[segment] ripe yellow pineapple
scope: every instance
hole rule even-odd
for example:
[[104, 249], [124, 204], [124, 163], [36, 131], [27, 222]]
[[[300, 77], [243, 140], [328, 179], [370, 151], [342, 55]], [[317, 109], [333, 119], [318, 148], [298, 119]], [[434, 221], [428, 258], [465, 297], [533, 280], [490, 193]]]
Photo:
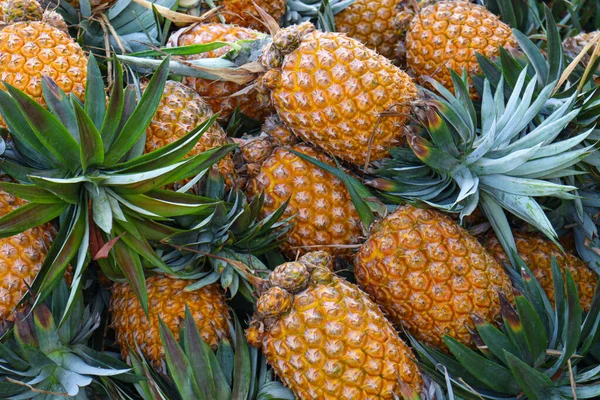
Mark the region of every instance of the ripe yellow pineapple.
[[[420, 81], [424, 83], [423, 77], [430, 77], [441, 83], [447, 88], [453, 88], [450, 71], [451, 68], [461, 75], [465, 68], [469, 76], [481, 71], [476, 58], [476, 52], [488, 57], [494, 57], [499, 55], [499, 45], [510, 51], [515, 50], [518, 46], [509, 26], [504, 23], [495, 15], [482, 6], [463, 1], [440, 1], [426, 6], [420, 9], [408, 26], [405, 43], [407, 64], [409, 68]], [[476, 96], [476, 91], [471, 82], [470, 87], [471, 97]]]
[[248, 343], [261, 349], [279, 377], [294, 393], [300, 400], [317, 399], [392, 399], [401, 393], [400, 384], [408, 385], [414, 392], [419, 393], [422, 387], [422, 378], [413, 360], [414, 356], [376, 304], [356, 286], [338, 277], [326, 268], [312, 264], [306, 259], [301, 259], [297, 262], [284, 263], [275, 269], [257, 303], [257, 309], [247, 332]]
[[397, 8], [402, 2], [402, 0], [357, 0], [349, 6], [334, 16], [336, 30], [350, 37], [358, 40], [367, 46], [390, 60], [394, 60], [397, 58], [396, 47], [399, 40], [399, 35], [395, 28], [395, 18], [398, 12]]
[[[82, 100], [85, 90], [87, 70], [87, 57], [79, 45], [66, 33], [43, 22], [19, 22], [5, 26], [0, 32], [0, 81], [5, 81], [26, 93], [41, 104], [45, 104], [42, 95], [41, 76], [46, 75], [53, 79], [60, 88], [68, 94], [72, 93]], [[0, 127], [5, 126], [4, 120], [0, 117]], [[4, 85], [0, 83], [0, 89], [5, 90]]]
[[[286, 10], [286, 0], [258, 0], [254, 1], [244, 0], [218, 0], [214, 2], [215, 6], [219, 7], [219, 12], [228, 24], [237, 25], [242, 27], [249, 28], [263, 32], [267, 32], [265, 25], [261, 22], [261, 18], [255, 8], [255, 4], [261, 8], [274, 19], [278, 21], [282, 18]], [[216, 22], [219, 20], [215, 17], [212, 21]]]
[[157, 275], [146, 279], [149, 313], [147, 317], [131, 287], [125, 283], [118, 283], [113, 286], [110, 307], [112, 322], [121, 351], [122, 356], [125, 361], [129, 353], [129, 347], [135, 349], [136, 342], [146, 358], [159, 368], [164, 358], [164, 350], [161, 342], [159, 330], [159, 317], [163, 320], [167, 326], [177, 337], [179, 333], [179, 327], [184, 318], [186, 304], [190, 310], [205, 342], [215, 349], [218, 345], [220, 338], [228, 336], [230, 319], [229, 310], [221, 287], [217, 284], [212, 284], [191, 292], [184, 289], [191, 281]]
[[[150, 152], [169, 144], [181, 138], [213, 115], [212, 111], [199, 95], [194, 91], [181, 83], [174, 81], [166, 81], [163, 96], [156, 113], [146, 131], [146, 139], [145, 152]], [[195, 146], [190, 152], [189, 156], [196, 155], [208, 150], [228, 143], [227, 136], [219, 124], [215, 123], [203, 134]], [[228, 186], [233, 186], [236, 181], [236, 173], [231, 154], [229, 154], [217, 164], [219, 171], [224, 178]]]
[[[49, 223], [42, 226], [30, 229], [15, 236], [0, 239], [0, 325], [6, 320], [13, 321], [15, 316], [13, 312], [33, 281], [40, 269], [50, 246], [56, 234], [54, 227]], [[28, 203], [0, 189], [0, 217]], [[0, 180], [4, 181], [11, 180], [5, 175], [1, 175]]]
[[384, 310], [393, 322], [401, 325], [419, 340], [427, 344], [445, 348], [441, 338], [445, 333], [466, 344], [471, 344], [470, 328], [475, 329], [471, 317], [474, 314], [489, 322], [500, 318], [500, 302], [498, 292], [502, 292], [512, 300], [511, 281], [501, 265], [487, 252], [479, 242], [451, 219], [438, 211], [421, 209], [405, 204], [381, 221], [372, 234], [359, 250], [355, 260], [355, 274], [359, 284]]
[[[214, 81], [193, 77], [184, 77], [183, 83], [192, 88], [201, 95], [215, 113], [220, 112], [220, 120], [227, 121], [237, 106], [245, 114], [254, 119], [261, 120], [273, 112], [268, 105], [263, 106], [264, 101], [259, 98], [259, 94], [253, 90], [246, 94], [236, 96], [232, 96], [245, 87], [236, 83], [225, 81]], [[199, 24], [179, 30], [170, 37], [168, 46], [182, 46], [194, 44], [204, 44], [216, 41], [234, 42], [245, 39], [257, 39], [261, 33], [250, 29], [222, 24], [212, 23], [210, 24]], [[188, 58], [218, 58], [231, 49], [227, 46], [212, 51], [192, 56]]]
[[[308, 251], [317, 249], [338, 255], [348, 255], [352, 251], [343, 247], [334, 247], [338, 245], [350, 245], [359, 243], [362, 232], [360, 219], [345, 185], [337, 178], [308, 161], [304, 160], [282, 147], [278, 147], [261, 163], [256, 163], [252, 170], [257, 174], [249, 183], [248, 190], [251, 195], [257, 195], [263, 192], [265, 197], [262, 213], [268, 215], [274, 212], [289, 199], [289, 202], [282, 218], [295, 216], [292, 222], [293, 226], [282, 248], [292, 259], [298, 252], [302, 254]], [[298, 144], [291, 147], [295, 151], [305, 154], [320, 161], [333, 165], [329, 158], [314, 148], [303, 144]], [[266, 154], [262, 147], [256, 154], [262, 158]]]
[[[538, 234], [514, 231], [514, 236], [519, 256], [529, 267], [547, 295], [550, 301], [554, 306], [554, 289], [552, 277], [551, 260], [554, 255], [564, 276], [565, 267], [569, 268], [578, 289], [581, 307], [585, 311], [589, 310], [596, 288], [597, 276], [583, 261], [572, 254], [562, 252], [554, 243]], [[484, 246], [499, 262], [510, 263], [507, 256], [496, 236], [489, 236], [485, 242]]]
[[282, 121], [299, 137], [342, 159], [358, 165], [387, 156], [387, 148], [400, 145], [404, 141], [403, 132], [414, 102], [417, 98], [417, 90], [411, 78], [385, 58], [356, 40], [339, 33], [317, 31], [309, 22], [280, 30], [273, 38], [273, 42], [263, 53], [262, 62], [267, 71], [261, 82], [269, 89], [273, 105]]

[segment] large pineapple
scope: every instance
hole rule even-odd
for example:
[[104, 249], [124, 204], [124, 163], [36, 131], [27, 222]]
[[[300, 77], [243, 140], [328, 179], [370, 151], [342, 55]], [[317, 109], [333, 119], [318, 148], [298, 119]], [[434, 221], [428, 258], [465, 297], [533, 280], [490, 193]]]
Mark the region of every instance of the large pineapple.
[[[67, 93], [71, 93], [83, 100], [86, 83], [86, 77], [87, 57], [79, 45], [66, 33], [45, 23], [36, 21], [37, 22], [20, 22], [8, 25], [0, 31], [0, 81], [8, 83], [23, 91], [41, 104], [46, 104], [42, 95], [41, 77], [45, 75], [53, 79], [60, 88]], [[4, 120], [0, 118], [0, 127], [5, 125]], [[0, 88], [4, 90], [4, 85], [0, 83]]]
[[[250, 171], [256, 175], [249, 183], [249, 192], [253, 195], [264, 193], [264, 204], [262, 212], [265, 216], [271, 214], [289, 200], [282, 218], [295, 216], [292, 221], [293, 227], [282, 249], [293, 259], [298, 252], [302, 254], [315, 248], [339, 255], [349, 255], [349, 251], [345, 246], [359, 243], [362, 232], [361, 223], [348, 191], [343, 182], [324, 170], [294, 154], [286, 148], [276, 145], [269, 156], [273, 139], [258, 139], [243, 147], [242, 151], [246, 157], [246, 161], [255, 161], [249, 165]], [[303, 144], [295, 144], [290, 149], [332, 165], [332, 160], [314, 148]], [[274, 133], [283, 128], [266, 129]]]
[[386, 156], [388, 147], [402, 145], [404, 128], [417, 96], [417, 90], [410, 77], [384, 57], [355, 40], [341, 34], [316, 30], [309, 22], [280, 30], [273, 38], [273, 42], [263, 55], [262, 62], [268, 70], [262, 81], [269, 88], [274, 107], [282, 120], [299, 137], [344, 160], [360, 165]]
[[[174, 81], [167, 81], [158, 109], [146, 131], [146, 139], [145, 152], [149, 153], [175, 141], [183, 137], [193, 129], [212, 116], [213, 112], [199, 95], [191, 89], [181, 83]], [[219, 124], [213, 124], [201, 137], [187, 156], [194, 156], [213, 148], [228, 144], [227, 136]], [[235, 168], [231, 155], [227, 155], [218, 164], [219, 171], [230, 187], [234, 185], [236, 178]]]
[[178, 336], [180, 323], [184, 320], [186, 304], [191, 312], [204, 340], [212, 347], [216, 349], [221, 338], [228, 337], [230, 316], [228, 307], [222, 290], [218, 284], [209, 285], [194, 291], [185, 291], [190, 281], [159, 275], [146, 279], [146, 286], [148, 297], [149, 314], [146, 315], [135, 293], [127, 283], [121, 283], [113, 285], [110, 308], [112, 319], [112, 325], [115, 330], [123, 359], [127, 359], [130, 346], [133, 350], [138, 345], [142, 352], [158, 368], [164, 358], [164, 352], [159, 331], [159, 318], [163, 320], [169, 329]]
[[[212, 81], [207, 79], [192, 77], [184, 77], [183, 83], [197, 91], [215, 113], [219, 112], [221, 121], [227, 121], [238, 106], [241, 112], [256, 120], [262, 120], [271, 113], [270, 107], [263, 105], [264, 101], [259, 98], [259, 94], [253, 90], [248, 93], [240, 95], [233, 95], [244, 89], [243, 85], [226, 81]], [[183, 46], [195, 44], [207, 44], [215, 41], [232, 42], [257, 38], [262, 34], [251, 29], [215, 23], [209, 24], [198, 24], [179, 30], [170, 37], [168, 46]], [[229, 51], [230, 47], [222, 47], [214, 50], [188, 57], [193, 58], [216, 58], [222, 56]]]
[[334, 20], [336, 30], [352, 38], [356, 39], [385, 57], [391, 60], [396, 60], [398, 56], [396, 51], [396, 47], [399, 39], [399, 35], [395, 28], [395, 18], [398, 12], [397, 8], [402, 2], [402, 0], [356, 0], [349, 6], [335, 15]]
[[355, 260], [355, 274], [359, 284], [384, 310], [394, 323], [401, 325], [420, 341], [430, 345], [443, 347], [442, 336], [448, 335], [466, 344], [472, 344], [470, 330], [474, 327], [471, 315], [476, 315], [486, 321], [494, 321], [500, 318], [500, 307], [499, 292], [503, 292], [508, 298], [512, 299], [512, 288], [510, 280], [503, 268], [483, 247], [479, 242], [456, 223], [439, 211], [421, 209], [405, 204], [381, 221], [372, 234], [359, 250]]
[[[40, 269], [50, 246], [56, 234], [55, 229], [49, 222], [39, 227], [35, 227], [13, 236], [0, 239], [0, 326], [4, 320], [14, 320], [15, 316], [14, 311], [20, 301], [27, 291]], [[26, 204], [26, 201], [0, 189], [0, 217]], [[1, 176], [2, 181], [10, 181], [6, 175]]]
[[412, 359], [413, 355], [375, 303], [360, 289], [335, 275], [329, 270], [301, 259], [278, 266], [270, 276], [258, 301], [256, 312], [247, 333], [248, 342], [261, 349], [281, 380], [302, 400], [315, 399], [391, 399], [401, 394], [401, 386], [406, 385], [419, 394], [423, 383], [420, 374]]
[[[405, 45], [406, 51], [407, 66], [420, 81], [424, 83], [423, 77], [430, 77], [441, 83], [448, 89], [453, 88], [450, 70], [454, 70], [460, 74], [466, 69], [468, 76], [481, 72], [476, 56], [477, 52], [489, 58], [499, 55], [499, 45], [510, 51], [517, 49], [517, 43], [509, 26], [504, 23], [495, 15], [482, 6], [463, 1], [440, 1], [424, 7], [419, 10], [408, 26]], [[470, 82], [470, 90], [471, 96], [477, 96], [474, 86]]]
[[[513, 232], [519, 256], [531, 270], [547, 295], [550, 301], [554, 306], [554, 289], [551, 266], [552, 257], [556, 258], [564, 276], [565, 268], [569, 269], [577, 286], [582, 309], [588, 311], [596, 289], [597, 275], [580, 259], [569, 253], [563, 253], [557, 245], [537, 234], [522, 232]], [[483, 245], [499, 262], [510, 263], [498, 239], [494, 236], [489, 236]]]

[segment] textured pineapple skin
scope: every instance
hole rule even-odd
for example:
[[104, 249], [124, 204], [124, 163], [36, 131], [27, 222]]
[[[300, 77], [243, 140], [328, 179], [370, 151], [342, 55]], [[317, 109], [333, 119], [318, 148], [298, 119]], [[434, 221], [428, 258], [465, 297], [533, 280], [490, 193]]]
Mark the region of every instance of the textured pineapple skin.
[[[257, 92], [253, 90], [247, 94], [236, 96], [231, 96], [246, 87], [233, 82], [223, 81], [216, 81], [193, 77], [184, 77], [182, 82], [196, 91], [208, 104], [215, 113], [220, 112], [220, 121], [227, 121], [237, 107], [240, 107], [241, 112], [252, 118], [261, 121], [274, 112], [268, 105], [264, 105]], [[204, 44], [216, 41], [226, 41], [233, 42], [246, 39], [256, 39], [260, 33], [250, 29], [222, 24], [213, 23], [209, 24], [198, 24], [188, 28], [184, 28], [176, 33], [169, 39], [168, 46], [182, 46], [194, 44]], [[226, 46], [212, 51], [192, 56], [188, 58], [217, 58], [229, 51], [230, 47]]]
[[[201, 97], [192, 89], [176, 81], [167, 81], [158, 109], [146, 131], [146, 139], [145, 152], [148, 153], [163, 147], [183, 137], [207, 119], [213, 116], [213, 112]], [[201, 137], [187, 156], [194, 156], [216, 147], [228, 144], [227, 135], [218, 123], [214, 123]], [[232, 157], [229, 153], [218, 164], [219, 171], [229, 186], [233, 185], [236, 179], [235, 167], [233, 163]]]
[[[311, 163], [302, 159], [284, 148], [278, 147], [263, 163], [259, 173], [249, 184], [249, 195], [258, 195], [264, 191], [264, 204], [262, 213], [269, 216], [290, 198], [290, 200], [282, 218], [295, 217], [292, 221], [293, 227], [286, 241], [282, 246], [282, 250], [291, 257], [313, 250], [321, 250], [338, 255], [349, 255], [349, 249], [333, 247], [312, 247], [326, 245], [348, 245], [358, 243], [362, 234], [359, 216], [352, 203], [350, 195], [344, 184], [334, 176]], [[332, 165], [330, 159], [312, 147], [305, 145], [295, 145], [291, 149]]]
[[228, 307], [222, 290], [219, 285], [213, 284], [191, 292], [183, 290], [189, 285], [190, 281], [156, 275], [145, 280], [148, 293], [149, 320], [144, 312], [136, 296], [128, 284], [124, 283], [115, 284], [112, 289], [110, 308], [117, 341], [120, 346], [122, 357], [126, 360], [129, 353], [128, 346], [135, 348], [136, 342], [144, 354], [155, 366], [159, 367], [164, 356], [164, 350], [161, 342], [159, 330], [159, 318], [161, 318], [178, 339], [179, 333], [179, 325], [184, 320], [186, 303], [198, 327], [203, 340], [215, 350], [221, 338], [228, 337], [230, 316]]
[[403, 0], [357, 0], [334, 17], [335, 25], [337, 31], [357, 40], [374, 50], [388, 59], [393, 60], [397, 57], [396, 48], [400, 35], [396, 32], [394, 22], [398, 6]]
[[355, 259], [355, 274], [359, 284], [384, 310], [393, 322], [401, 325], [419, 340], [429, 345], [445, 348], [442, 337], [445, 333], [467, 345], [471, 345], [471, 336], [468, 328], [475, 329], [470, 315], [475, 314], [490, 322], [500, 318], [499, 291], [503, 292], [512, 302], [512, 287], [509, 277], [500, 265], [483, 247], [478, 241], [448, 217], [437, 211], [420, 209], [407, 205], [401, 207], [381, 221], [380, 225], [359, 250]]
[[[453, 88], [450, 70], [452, 69], [460, 75], [466, 69], [468, 76], [481, 72], [476, 56], [479, 53], [489, 58], [499, 56], [499, 45], [510, 51], [517, 48], [517, 44], [509, 26], [505, 24], [496, 16], [482, 6], [462, 1], [443, 1], [432, 4], [421, 9], [411, 22], [406, 37], [407, 65], [421, 83], [425, 83], [423, 77], [431, 77], [449, 89]], [[471, 97], [476, 97], [477, 92], [469, 79]]]
[[[54, 227], [49, 223], [28, 230], [14, 236], [0, 239], [0, 322], [14, 320], [14, 311], [22, 297], [27, 293], [28, 285], [31, 285], [42, 265], [48, 250], [56, 234]], [[0, 190], [0, 217], [28, 203], [26, 201], [4, 191]], [[1, 176], [0, 180], [6, 180], [7, 176]]]
[[[361, 166], [368, 160], [373, 161], [387, 156], [387, 148], [404, 144], [403, 130], [412, 108], [412, 103], [417, 97], [417, 90], [411, 78], [385, 58], [356, 40], [339, 33], [312, 31], [303, 34], [301, 25], [287, 29], [297, 29], [302, 36], [299, 46], [285, 56], [280, 67], [269, 70], [263, 79], [265, 86], [270, 89], [273, 104], [281, 120], [299, 137], [344, 160]], [[279, 32], [283, 38], [289, 33], [284, 29]]]
[[[4, 27], [0, 32], [0, 81], [4, 81], [23, 91], [39, 103], [45, 105], [42, 95], [41, 76], [46, 75], [53, 79], [60, 88], [67, 94], [73, 94], [83, 100], [85, 90], [87, 71], [87, 58], [79, 45], [66, 33], [42, 22], [18, 22]], [[4, 122], [0, 117], [0, 126], [5, 126]], [[0, 89], [5, 90], [4, 84], [0, 83]]]
[[[267, 32], [267, 28], [261, 22], [261, 18], [256, 9], [252, 1], [246, 0], [222, 0], [220, 1], [215, 1], [215, 6], [220, 7], [219, 12], [224, 17], [226, 22], [230, 24], [252, 29], [263, 32]], [[286, 0], [258, 0], [253, 2], [261, 8], [276, 21], [279, 22], [285, 13], [286, 9]], [[212, 22], [218, 22], [217, 16]]]
[[42, 18], [43, 10], [40, 4], [35, 0], [4, 0], [0, 2], [0, 22], [9, 23], [28, 21], [40, 21]]
[[[564, 280], [565, 276], [565, 268], [568, 267], [577, 286], [579, 294], [581, 307], [585, 311], [589, 310], [596, 289], [597, 275], [580, 259], [570, 253], [563, 253], [554, 243], [538, 234], [519, 232], [513, 232], [519, 256], [529, 267], [547, 295], [553, 306], [555, 299], [551, 265], [552, 255], [556, 258]], [[510, 263], [507, 256], [496, 236], [489, 236], [484, 244], [486, 248], [500, 263]]]
[[314, 282], [314, 273], [312, 281], [307, 288], [295, 294], [288, 312], [267, 322], [262, 337], [256, 340], [251, 329], [247, 332], [250, 343], [261, 348], [271, 366], [279, 377], [294, 393], [297, 398], [303, 400], [332, 400], [391, 399], [400, 394], [399, 381], [403, 382], [419, 394], [422, 386], [422, 379], [413, 359], [412, 351], [402, 340], [376, 304], [356, 286], [328, 272], [323, 272], [324, 268], [318, 268], [321, 276], [329, 276]]

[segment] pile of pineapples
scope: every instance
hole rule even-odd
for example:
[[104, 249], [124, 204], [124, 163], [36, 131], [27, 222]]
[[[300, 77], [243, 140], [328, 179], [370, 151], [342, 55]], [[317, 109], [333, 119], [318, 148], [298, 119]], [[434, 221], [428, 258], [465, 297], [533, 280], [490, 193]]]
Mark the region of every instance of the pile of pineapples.
[[0, 399], [248, 399], [600, 399], [600, 152], [600, 3], [588, 0], [148, 0], [0, 0]]

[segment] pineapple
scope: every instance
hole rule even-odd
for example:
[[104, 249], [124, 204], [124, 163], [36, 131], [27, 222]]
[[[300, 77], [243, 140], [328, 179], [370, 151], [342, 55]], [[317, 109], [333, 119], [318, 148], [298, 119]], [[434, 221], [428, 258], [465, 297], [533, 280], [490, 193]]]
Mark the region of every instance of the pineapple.
[[194, 291], [185, 291], [191, 281], [169, 277], [162, 275], [146, 278], [146, 287], [148, 295], [149, 313], [146, 315], [134, 292], [127, 283], [118, 283], [113, 286], [110, 307], [112, 322], [121, 351], [123, 359], [127, 361], [130, 349], [135, 349], [137, 343], [146, 358], [159, 369], [164, 359], [164, 352], [159, 331], [159, 318], [163, 320], [168, 328], [178, 336], [180, 323], [184, 320], [186, 305], [189, 309], [205, 341], [215, 350], [221, 339], [228, 336], [230, 319], [228, 307], [222, 289], [216, 284], [209, 285]]
[[[510, 51], [516, 50], [518, 46], [509, 26], [504, 23], [495, 15], [482, 6], [463, 1], [440, 1], [421, 8], [411, 21], [407, 29], [405, 42], [407, 66], [422, 84], [428, 82], [423, 78], [428, 77], [435, 79], [448, 89], [453, 87], [450, 70], [454, 70], [460, 75], [465, 69], [468, 76], [482, 72], [476, 57], [477, 52], [489, 58], [499, 56], [499, 45]], [[470, 96], [477, 98], [477, 92], [469, 79]], [[400, 14], [398, 18], [406, 18]]]
[[[540, 235], [523, 232], [513, 232], [519, 256], [531, 270], [547, 295], [552, 305], [554, 305], [554, 288], [552, 278], [551, 263], [552, 257], [556, 258], [559, 266], [562, 270], [564, 280], [565, 267], [569, 269], [577, 286], [582, 309], [588, 311], [592, 302], [596, 287], [597, 275], [581, 260], [572, 254], [562, 252], [558, 246]], [[498, 239], [494, 235], [486, 239], [484, 243], [485, 248], [501, 263], [510, 263]]]
[[[23, 91], [41, 104], [46, 104], [42, 95], [42, 87], [41, 80], [43, 75], [48, 76], [54, 80], [60, 89], [69, 94], [73, 94], [83, 100], [86, 84], [87, 57], [79, 45], [66, 33], [43, 22], [34, 22], [19, 22], [8, 25], [0, 30], [0, 81], [8, 83]], [[6, 126], [4, 120], [0, 118], [0, 127]], [[0, 89], [5, 90], [4, 85], [0, 83]]]
[[388, 147], [402, 145], [404, 131], [413, 103], [417, 98], [417, 89], [410, 77], [384, 57], [369, 49], [359, 42], [342, 34], [316, 30], [309, 22], [280, 30], [273, 38], [273, 43], [263, 52], [262, 63], [268, 71], [263, 78], [264, 85], [269, 89], [273, 104], [281, 120], [299, 137], [344, 160], [359, 165], [385, 157]]
[[10, 24], [11, 23], [27, 21], [38, 21], [42, 20], [43, 10], [41, 6], [37, 0], [2, 0], [0, 3], [0, 23]]
[[[35, 227], [13, 236], [0, 239], [0, 325], [4, 320], [14, 321], [15, 317], [14, 311], [22, 298], [27, 292], [29, 287], [38, 273], [56, 233], [51, 223], [47, 223], [39, 227]], [[28, 202], [0, 189], [0, 216], [3, 216], [27, 203]], [[1, 175], [2, 181], [11, 181], [6, 175]]]
[[354, 269], [358, 283], [384, 310], [392, 321], [402, 326], [418, 340], [428, 345], [444, 348], [442, 337], [448, 335], [467, 345], [472, 345], [471, 331], [474, 327], [471, 316], [476, 315], [486, 321], [497, 321], [500, 316], [500, 306], [499, 291], [512, 300], [512, 288], [510, 279], [502, 267], [483, 247], [476, 239], [448, 217], [438, 211], [420, 209], [407, 205], [401, 207], [381, 221], [372, 234], [359, 250], [355, 258]]
[[[149, 153], [177, 140], [184, 136], [201, 123], [213, 115], [212, 111], [198, 94], [183, 84], [175, 81], [167, 81], [158, 109], [146, 131], [146, 139], [145, 152]], [[187, 156], [194, 156], [208, 150], [228, 143], [227, 135], [218, 124], [213, 124], [202, 136]], [[226, 181], [230, 188], [236, 183], [236, 173], [231, 154], [229, 154], [219, 162], [218, 167], [219, 171]]]
[[[263, 215], [269, 215], [273, 213], [288, 201], [287, 206], [282, 218], [294, 217], [292, 221], [293, 227], [286, 241], [282, 246], [282, 250], [293, 259], [297, 253], [303, 254], [317, 247], [332, 254], [349, 256], [349, 250], [343, 246], [337, 248], [336, 245], [351, 245], [359, 243], [362, 232], [359, 216], [354, 207], [349, 193], [343, 182], [324, 170], [292, 153], [286, 148], [276, 145], [274, 150], [270, 151], [275, 139], [269, 137], [255, 140], [242, 147], [242, 151], [248, 164], [249, 171], [256, 176], [249, 182], [248, 191], [250, 195], [255, 196], [264, 193]], [[333, 166], [332, 160], [317, 150], [305, 144], [294, 144], [291, 149]], [[271, 121], [264, 130], [277, 135], [288, 145], [293, 139], [285, 136], [285, 128], [273, 126]]]
[[[286, 10], [286, 0], [260, 0], [256, 1], [242, 0], [218, 0], [214, 2], [215, 6], [219, 7], [219, 12], [224, 18], [226, 23], [252, 29], [263, 32], [268, 32], [265, 26], [261, 21], [260, 16], [256, 10], [255, 5], [260, 7], [274, 19], [277, 21], [281, 20]], [[219, 21], [215, 16], [214, 22]]]
[[399, 35], [395, 29], [395, 18], [397, 14], [397, 9], [404, 0], [356, 0], [349, 6], [335, 15], [334, 19], [335, 25], [337, 31], [357, 40], [389, 59], [395, 61], [398, 57], [396, 47], [399, 40]]
[[[192, 88], [208, 103], [214, 113], [219, 113], [220, 121], [227, 121], [238, 106], [241, 112], [254, 119], [263, 120], [268, 115], [272, 113], [268, 105], [263, 105], [264, 101], [259, 98], [259, 94], [253, 90], [248, 93], [240, 95], [234, 95], [245, 87], [241, 85], [225, 81], [213, 81], [201, 78], [191, 77], [184, 77], [183, 83]], [[196, 44], [205, 44], [216, 41], [233, 42], [240, 40], [255, 39], [261, 36], [260, 32], [245, 28], [215, 23], [209, 24], [198, 24], [177, 31], [169, 39], [168, 46], [175, 47]], [[189, 58], [215, 58], [223, 56], [229, 49], [229, 47], [223, 47], [208, 52], [192, 56]]]
[[250, 344], [261, 349], [278, 376], [294, 393], [298, 399], [391, 399], [401, 394], [402, 387], [406, 386], [418, 394], [422, 388], [422, 378], [414, 362], [412, 353], [377, 306], [369, 297], [354, 285], [336, 276], [329, 270], [300, 258], [299, 262], [284, 263], [276, 268], [264, 284], [253, 319], [246, 334]]

